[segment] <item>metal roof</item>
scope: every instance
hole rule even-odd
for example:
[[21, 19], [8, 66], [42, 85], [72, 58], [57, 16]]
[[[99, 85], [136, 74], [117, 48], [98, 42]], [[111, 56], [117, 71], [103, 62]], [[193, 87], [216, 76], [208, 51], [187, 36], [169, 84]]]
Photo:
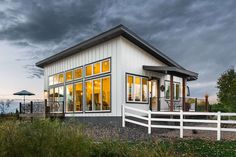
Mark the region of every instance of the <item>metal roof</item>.
[[152, 55], [153, 56], [164, 63], [169, 66], [177, 67], [180, 69], [184, 69], [184, 68], [168, 57], [159, 50], [155, 48], [139, 37], [134, 33], [131, 31], [126, 27], [122, 25], [119, 25], [115, 27], [96, 36], [82, 42], [76, 45], [61, 52], [51, 56], [47, 58], [36, 63], [36, 66], [43, 68], [45, 66], [56, 61], [72, 55], [80, 52], [84, 50], [93, 46], [109, 40], [119, 36], [122, 36]]
[[185, 77], [186, 77], [188, 81], [195, 80], [198, 78], [198, 74], [194, 72], [184, 69], [181, 69], [176, 67], [160, 66], [151, 66], [143, 65], [143, 69], [145, 70], [157, 72], [168, 74], [172, 74], [176, 76]]

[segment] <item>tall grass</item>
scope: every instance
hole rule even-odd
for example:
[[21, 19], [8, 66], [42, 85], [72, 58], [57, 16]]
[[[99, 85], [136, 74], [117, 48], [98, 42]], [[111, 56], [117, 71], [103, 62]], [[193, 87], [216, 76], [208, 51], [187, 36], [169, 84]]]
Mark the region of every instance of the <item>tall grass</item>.
[[133, 143], [116, 140], [105, 140], [101, 142], [97, 142], [92, 140], [84, 134], [82, 126], [78, 124], [74, 124], [69, 122], [66, 123], [55, 120], [54, 121], [46, 120], [37, 120], [32, 123], [28, 122], [12, 121], [5, 121], [0, 123], [0, 156], [5, 157], [14, 157], [19, 156], [28, 157], [32, 156], [37, 157], [74, 157], [79, 156], [83, 157], [92, 156], [110, 157], [123, 156], [147, 156], [145, 157], [152, 156], [170, 156], [169, 150], [162, 144], [154, 144], [154, 145], [149, 142], [139, 142]]
[[220, 141], [220, 142], [200, 140], [186, 140], [174, 139], [156, 140], [152, 138], [145, 141], [122, 141], [118, 139], [105, 139], [97, 141], [93, 140], [86, 132], [86, 126], [71, 122], [63, 122], [56, 120], [36, 120], [32, 122], [19, 121], [15, 120], [5, 120], [0, 123], [0, 157], [73, 157], [124, 157], [160, 157], [183, 156], [236, 156], [236, 141]]

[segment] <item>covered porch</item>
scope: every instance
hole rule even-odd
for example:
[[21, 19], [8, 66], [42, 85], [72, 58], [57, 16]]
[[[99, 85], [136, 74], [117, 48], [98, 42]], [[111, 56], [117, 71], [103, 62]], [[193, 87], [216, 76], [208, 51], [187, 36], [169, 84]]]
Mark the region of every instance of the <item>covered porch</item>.
[[[179, 111], [181, 110], [186, 111], [193, 110], [187, 106], [186, 105], [186, 96], [189, 96], [190, 92], [188, 87], [187, 89], [187, 81], [192, 81], [197, 79], [198, 78], [198, 74], [194, 72], [181, 68], [165, 66], [151, 66], [143, 65], [143, 69], [148, 72], [152, 72], [161, 74], [165, 76], [162, 80], [155, 77], [156, 76], [152, 76], [149, 80], [150, 102], [149, 100], [150, 108], [152, 111]], [[178, 78], [177, 82], [174, 78]], [[164, 93], [162, 94], [159, 93]]]

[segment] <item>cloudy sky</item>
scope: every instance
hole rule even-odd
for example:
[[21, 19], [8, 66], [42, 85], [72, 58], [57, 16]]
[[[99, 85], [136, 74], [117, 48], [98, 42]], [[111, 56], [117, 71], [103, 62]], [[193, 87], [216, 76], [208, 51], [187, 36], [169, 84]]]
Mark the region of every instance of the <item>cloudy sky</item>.
[[186, 68], [199, 73], [199, 80], [189, 83], [191, 90], [191, 96], [202, 97], [207, 93], [211, 99], [216, 99], [216, 81], [220, 74], [230, 67], [235, 66], [236, 62], [236, 0], [230, 0], [225, 1], [219, 0], [200, 0], [149, 0], [145, 1], [141, 0], [130, 1], [96, 0], [57, 0], [53, 1], [43, 0], [24, 0], [20, 1], [6, 0], [0, 0], [0, 98], [5, 97], [10, 97], [12, 93], [22, 89], [26, 89], [35, 93], [37, 98], [42, 98], [43, 94], [43, 87], [42, 70], [35, 67], [34, 65], [37, 61], [60, 51], [119, 24], [123, 24], [135, 32], [142, 38], [161, 50], [167, 55]]

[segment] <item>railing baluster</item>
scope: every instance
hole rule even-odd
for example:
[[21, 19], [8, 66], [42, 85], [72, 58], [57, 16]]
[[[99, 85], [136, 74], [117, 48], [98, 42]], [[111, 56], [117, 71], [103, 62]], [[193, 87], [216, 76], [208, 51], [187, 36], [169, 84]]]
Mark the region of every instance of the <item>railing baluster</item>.
[[217, 116], [217, 140], [219, 141], [221, 138], [221, 113], [222, 112], [218, 111]]
[[125, 127], [125, 105], [122, 105], [122, 127]]
[[180, 110], [180, 138], [183, 138], [183, 110]]
[[148, 134], [151, 134], [151, 111], [149, 109], [148, 116]]

